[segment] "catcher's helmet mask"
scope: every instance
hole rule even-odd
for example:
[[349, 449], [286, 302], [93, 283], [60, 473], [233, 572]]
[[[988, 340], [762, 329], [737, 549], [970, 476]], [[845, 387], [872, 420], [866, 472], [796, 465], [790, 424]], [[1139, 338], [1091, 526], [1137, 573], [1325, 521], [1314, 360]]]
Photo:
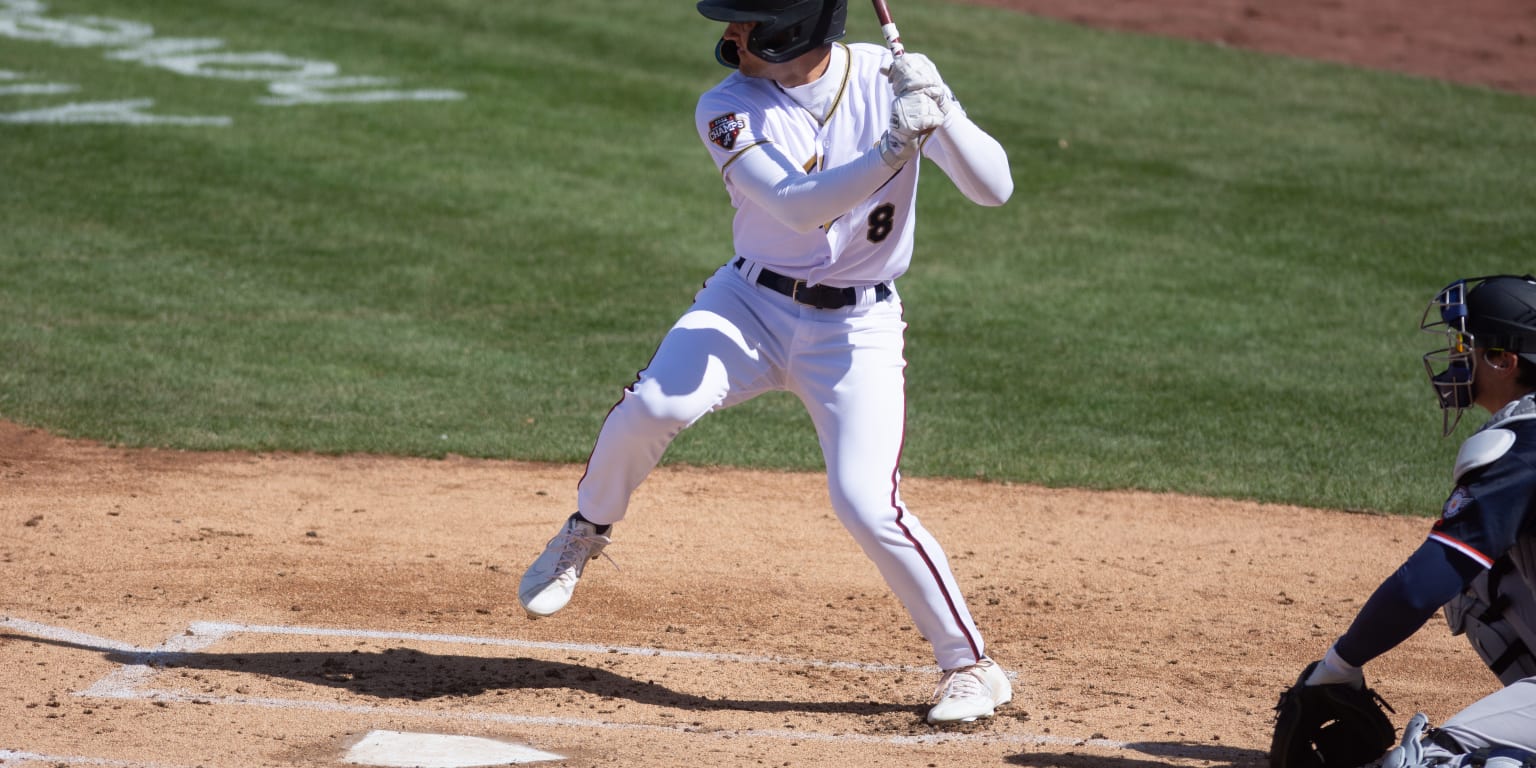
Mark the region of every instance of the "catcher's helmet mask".
[[1536, 365], [1536, 276], [1490, 275], [1454, 281], [1438, 292], [1430, 302], [1421, 321], [1421, 330], [1445, 336], [1447, 345], [1423, 355], [1426, 371], [1443, 412], [1443, 435], [1449, 435], [1459, 422], [1462, 412], [1473, 405], [1475, 398], [1475, 366], [1472, 360], [1473, 350], [1511, 352]]
[[[716, 21], [756, 23], [747, 39], [747, 48], [750, 53], [770, 63], [786, 62], [828, 43], [842, 38], [846, 33], [847, 0], [700, 0], [696, 7], [703, 16]], [[736, 43], [722, 38], [715, 47], [716, 59], [723, 65], [734, 69], [740, 66], [740, 54]]]

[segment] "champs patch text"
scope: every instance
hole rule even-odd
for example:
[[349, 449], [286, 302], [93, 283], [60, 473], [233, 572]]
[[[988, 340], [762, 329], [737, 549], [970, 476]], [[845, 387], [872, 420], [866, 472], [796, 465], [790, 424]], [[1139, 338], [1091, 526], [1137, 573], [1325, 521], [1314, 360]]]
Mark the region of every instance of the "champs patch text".
[[733, 148], [741, 131], [746, 128], [746, 121], [734, 113], [730, 113], [714, 118], [709, 125], [709, 140], [724, 149], [729, 150]]

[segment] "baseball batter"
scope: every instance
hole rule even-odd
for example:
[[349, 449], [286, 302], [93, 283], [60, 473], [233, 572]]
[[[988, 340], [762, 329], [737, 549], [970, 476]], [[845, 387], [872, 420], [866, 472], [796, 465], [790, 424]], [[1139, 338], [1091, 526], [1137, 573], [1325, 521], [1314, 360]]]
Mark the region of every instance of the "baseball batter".
[[1464, 410], [1475, 405], [1486, 409], [1492, 417], [1460, 447], [1453, 473], [1455, 485], [1426, 541], [1373, 593], [1344, 634], [1302, 676], [1299, 686], [1364, 685], [1362, 666], [1406, 640], [1445, 605], [1453, 630], [1466, 632], [1477, 650], [1506, 686], [1473, 704], [1431, 731], [1422, 712], [1409, 720], [1400, 743], [1382, 758], [1382, 768], [1439, 765], [1536, 766], [1536, 671], [1531, 654], [1533, 597], [1536, 593], [1536, 277], [1501, 275], [1457, 280], [1437, 294], [1426, 311], [1423, 329], [1447, 336], [1447, 347], [1425, 355], [1424, 362], [1445, 417], [1443, 434], [1450, 435]]
[[1009, 678], [990, 657], [940, 545], [902, 502], [899, 463], [905, 428], [904, 320], [896, 280], [907, 270], [912, 252], [920, 155], [927, 155], [974, 203], [1001, 206], [1013, 192], [1007, 157], [1001, 145], [972, 122], [929, 60], [915, 53], [896, 57], [879, 45], [837, 43], [845, 34], [846, 0], [702, 0], [697, 9], [707, 18], [727, 24], [715, 56], [733, 71], [697, 101], [696, 129], [718, 170], [734, 207], [733, 255], [710, 277], [605, 420], [578, 488], [578, 508], [527, 571], [520, 585], [520, 601], [531, 617], [549, 616], [567, 604], [587, 562], [601, 554], [630, 499], [678, 433], [706, 414], [776, 390], [795, 393], [809, 411], [824, 455], [830, 494], [837, 516], [882, 574], [932, 648], [943, 675], [926, 718], [935, 724], [988, 717], [1012, 696]]

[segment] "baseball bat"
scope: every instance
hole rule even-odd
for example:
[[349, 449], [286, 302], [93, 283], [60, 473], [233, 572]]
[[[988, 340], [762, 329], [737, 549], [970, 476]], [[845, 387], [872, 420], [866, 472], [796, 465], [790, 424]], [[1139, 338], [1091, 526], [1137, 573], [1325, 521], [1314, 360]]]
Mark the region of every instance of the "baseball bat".
[[904, 55], [904, 46], [885, 0], [871, 0], [881, 27], [881, 31], [887, 42], [894, 58]]

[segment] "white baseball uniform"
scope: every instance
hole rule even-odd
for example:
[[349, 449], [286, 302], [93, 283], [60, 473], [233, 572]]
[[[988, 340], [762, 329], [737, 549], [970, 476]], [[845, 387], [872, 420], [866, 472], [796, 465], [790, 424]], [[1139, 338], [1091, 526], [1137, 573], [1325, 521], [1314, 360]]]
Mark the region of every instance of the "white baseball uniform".
[[[795, 393], [810, 412], [824, 455], [832, 503], [840, 520], [875, 564], [932, 646], [941, 669], [977, 664], [985, 649], [941, 547], [900, 500], [899, 465], [905, 426], [903, 333], [906, 327], [893, 281], [906, 271], [912, 253], [919, 160], [892, 172], [876, 147], [890, 120], [893, 91], [885, 73], [892, 55], [880, 46], [834, 43], [827, 71], [814, 82], [793, 88], [734, 72], [698, 100], [696, 128], [719, 168], [736, 213], [733, 226], [735, 254], [708, 279], [691, 306], [664, 337], [652, 359], [605, 420], [577, 492], [581, 516], [602, 526], [622, 519], [632, 493], [651, 472], [676, 434], [707, 413], [777, 389]], [[982, 205], [1001, 205], [1013, 190], [1005, 151], [954, 103], [922, 148], [969, 198]]]

